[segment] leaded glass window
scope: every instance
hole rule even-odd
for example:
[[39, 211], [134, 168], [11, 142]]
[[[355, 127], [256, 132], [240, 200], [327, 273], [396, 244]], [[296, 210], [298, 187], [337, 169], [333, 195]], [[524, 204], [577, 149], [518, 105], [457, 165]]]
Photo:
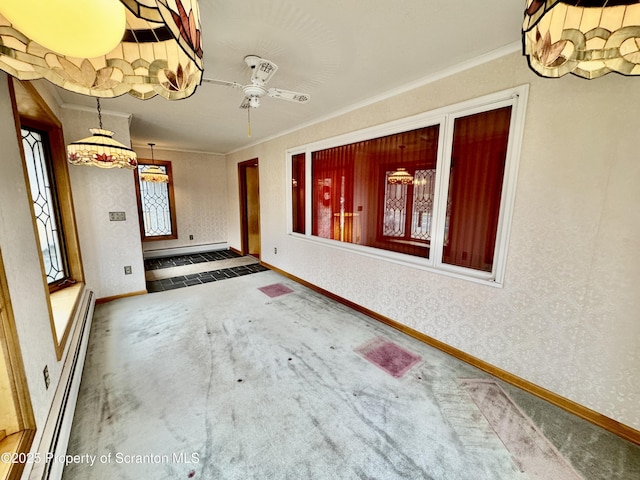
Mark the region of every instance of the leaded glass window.
[[[136, 179], [141, 230], [143, 240], [157, 240], [177, 238], [175, 216], [171, 162], [157, 160], [147, 163], [140, 159], [136, 172]], [[140, 174], [151, 168], [158, 169], [169, 177], [169, 182], [142, 181]]]
[[47, 133], [28, 128], [22, 128], [21, 133], [26, 165], [29, 181], [34, 216], [38, 234], [47, 282], [51, 285], [65, 279], [68, 275], [68, 270], [58, 207], [55, 185], [49, 151]]

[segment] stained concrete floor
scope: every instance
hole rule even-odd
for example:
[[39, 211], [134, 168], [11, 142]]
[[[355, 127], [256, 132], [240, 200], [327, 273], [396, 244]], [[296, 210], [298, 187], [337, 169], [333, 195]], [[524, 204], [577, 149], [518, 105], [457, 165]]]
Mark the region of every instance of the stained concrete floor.
[[[82, 455], [86, 461], [67, 465], [64, 480], [119, 479], [444, 479], [448, 480], [531, 479], [637, 480], [640, 476], [640, 447], [625, 441], [382, 324], [270, 271], [227, 280], [114, 301], [96, 307], [82, 382], [68, 450], [69, 455]], [[421, 357], [421, 361], [398, 379], [363, 358], [354, 350], [380, 336]], [[289, 292], [272, 298], [258, 288], [274, 285], [284, 287], [272, 291]]]

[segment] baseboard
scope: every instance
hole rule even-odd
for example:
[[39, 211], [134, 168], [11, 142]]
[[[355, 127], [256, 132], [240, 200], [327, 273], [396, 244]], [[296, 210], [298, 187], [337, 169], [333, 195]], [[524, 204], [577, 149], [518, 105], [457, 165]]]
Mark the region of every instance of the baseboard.
[[122, 298], [124, 298], [134, 296], [147, 294], [149, 292], [146, 290], [139, 290], [141, 291], [136, 291], [123, 294], [116, 295], [107, 297], [103, 297], [99, 298], [94, 302], [97, 304], [101, 304], [105, 303]]
[[65, 360], [60, 378], [52, 403], [49, 415], [45, 424], [37, 453], [41, 459], [55, 459], [50, 461], [35, 463], [29, 475], [29, 480], [58, 480], [62, 478], [64, 463], [54, 460], [66, 454], [85, 360], [95, 303], [94, 292], [90, 290], [85, 290], [76, 322], [70, 349]]
[[537, 385], [447, 344], [416, 330], [328, 291], [269, 264], [260, 262], [266, 267], [321, 294], [404, 333], [409, 336], [446, 353], [495, 377], [532, 394], [562, 409], [635, 444], [640, 445], [640, 431], [633, 428]]
[[170, 256], [194, 254], [220, 250], [226, 250], [230, 248], [228, 242], [220, 242], [218, 243], [211, 243], [198, 245], [149, 250], [143, 251], [143, 255], [144, 259], [166, 257]]

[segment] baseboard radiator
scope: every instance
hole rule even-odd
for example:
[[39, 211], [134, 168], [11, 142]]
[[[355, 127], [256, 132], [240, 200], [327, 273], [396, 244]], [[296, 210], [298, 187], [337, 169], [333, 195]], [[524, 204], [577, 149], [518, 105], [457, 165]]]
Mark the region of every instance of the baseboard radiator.
[[[95, 293], [87, 288], [84, 293], [75, 321], [76, 325], [70, 345], [70, 349], [64, 364], [57, 390], [54, 397], [49, 416], [45, 425], [38, 452], [41, 458], [56, 458], [66, 454], [69, 439], [84, 366], [95, 303]], [[46, 463], [42, 462], [34, 467], [28, 476], [28, 480], [61, 480], [64, 466], [62, 462], [51, 461]]]

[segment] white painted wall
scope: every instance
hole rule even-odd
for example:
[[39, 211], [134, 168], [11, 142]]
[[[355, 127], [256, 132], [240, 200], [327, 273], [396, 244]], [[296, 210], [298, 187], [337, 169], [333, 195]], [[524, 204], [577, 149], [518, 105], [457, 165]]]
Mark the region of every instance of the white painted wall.
[[[540, 78], [530, 71], [521, 55], [516, 53], [234, 154], [227, 157], [229, 240], [231, 247], [240, 248], [236, 163], [258, 156], [260, 173], [262, 260], [329, 291], [408, 326], [634, 428], [640, 429], [640, 207], [640, 165], [638, 161], [636, 108], [640, 103], [640, 91], [631, 79], [613, 74], [590, 82], [572, 76], [554, 80]], [[522, 84], [531, 84], [504, 288], [496, 288], [390, 263], [287, 235], [285, 149], [460, 102]]]
[[[143, 291], [145, 287], [144, 269], [138, 219], [138, 214], [133, 170], [116, 168], [106, 169], [96, 167], [69, 165], [69, 169], [86, 283], [90, 287], [94, 289], [97, 298], [102, 298]], [[98, 128], [97, 111], [87, 111], [63, 107], [61, 110], [65, 142], [69, 143], [90, 136], [89, 128]], [[125, 145], [130, 145], [129, 128], [129, 115], [109, 112], [103, 103], [102, 118], [104, 128], [115, 132], [114, 139]], [[125, 212], [126, 221], [109, 221], [109, 212]], [[124, 266], [132, 266], [132, 275], [124, 275]]]
[[[197, 247], [211, 245], [212, 249], [218, 248], [221, 244], [226, 248], [228, 238], [227, 231], [227, 190], [226, 165], [224, 155], [193, 152], [185, 152], [159, 149], [154, 147], [154, 159], [171, 161], [174, 184], [178, 238], [174, 240], [146, 241], [143, 245], [144, 251], [154, 251], [184, 247]], [[151, 152], [148, 146], [135, 145], [135, 150], [140, 158], [151, 159]], [[189, 235], [193, 235], [193, 240], [189, 240]]]

